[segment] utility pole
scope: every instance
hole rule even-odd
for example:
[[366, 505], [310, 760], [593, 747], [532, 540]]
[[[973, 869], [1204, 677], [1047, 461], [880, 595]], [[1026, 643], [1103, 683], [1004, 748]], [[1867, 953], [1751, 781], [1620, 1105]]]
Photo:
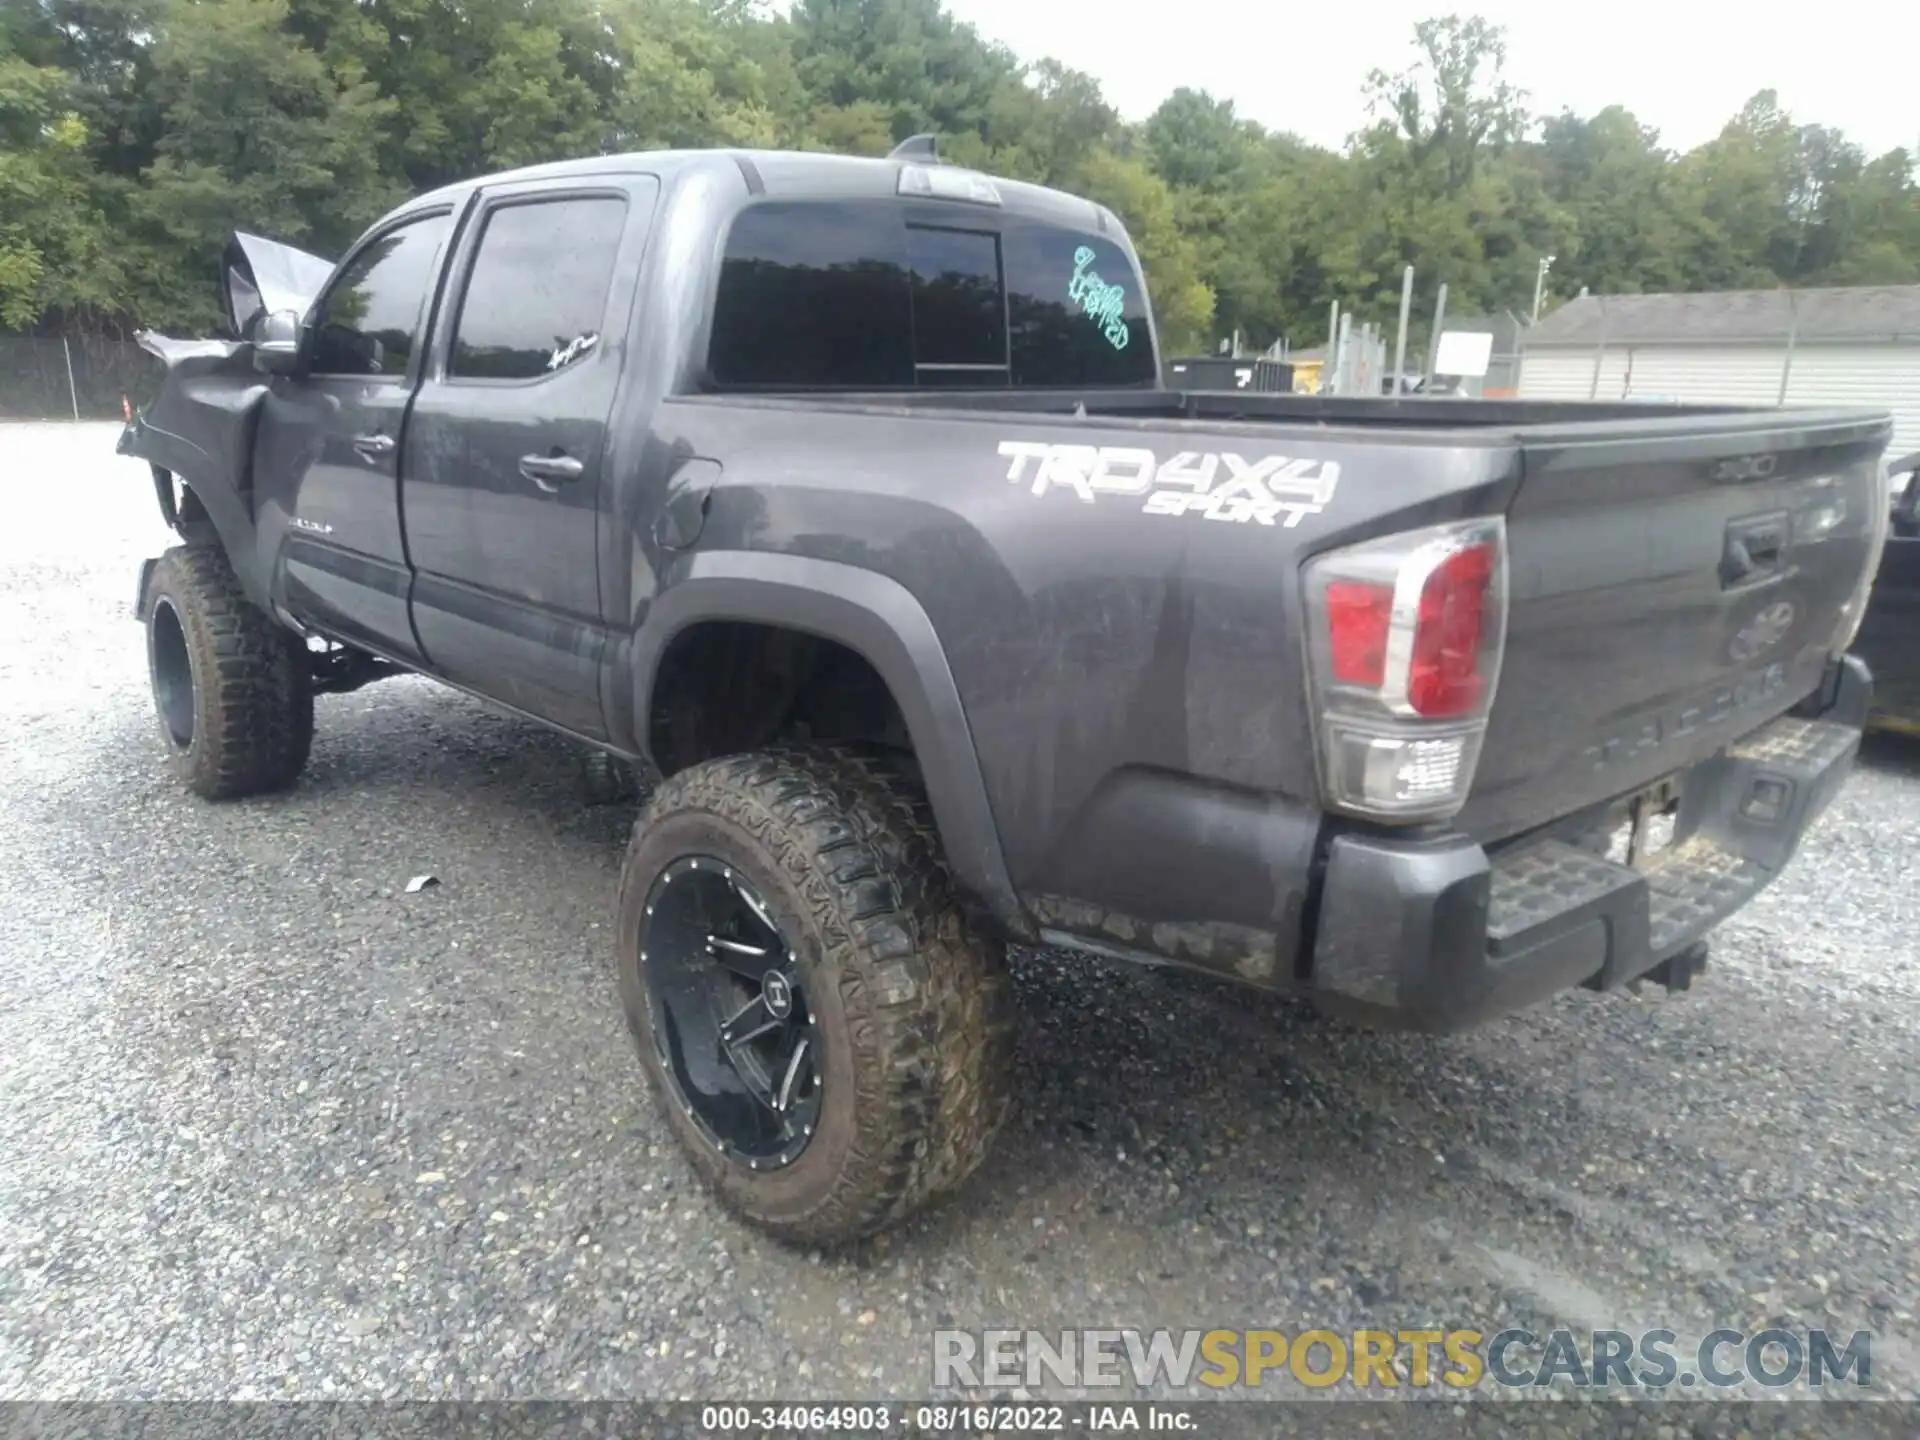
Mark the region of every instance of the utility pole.
[[1440, 342], [1443, 329], [1448, 293], [1448, 285], [1443, 282], [1439, 287], [1426, 370], [1429, 392], [1435, 378]]
[[1608, 335], [1608, 314], [1605, 308], [1604, 297], [1600, 297], [1600, 323], [1599, 336], [1594, 353], [1588, 400], [1596, 399], [1606, 351]]
[[1340, 303], [1336, 300], [1330, 303], [1329, 333], [1320, 373], [1321, 380], [1320, 387], [1322, 393], [1332, 393], [1332, 379], [1336, 360], [1341, 311]]
[[1537, 323], [1543, 299], [1545, 281], [1556, 257], [1551, 254], [1541, 258], [1537, 265], [1536, 284], [1531, 313], [1531, 323]]
[[1777, 404], [1784, 406], [1787, 401], [1797, 337], [1797, 292], [1791, 289], [1787, 291], [1790, 309], [1790, 319], [1777, 400]]
[[1404, 270], [1402, 292], [1397, 329], [1394, 365], [1392, 373], [1393, 393], [1397, 396], [1405, 392], [1404, 371], [1408, 330], [1414, 280], [1414, 266], [1408, 265]]
[[63, 334], [62, 340], [66, 371], [69, 382], [71, 404], [75, 423], [79, 422], [80, 418], [74, 372], [72, 365], [70, 343]]

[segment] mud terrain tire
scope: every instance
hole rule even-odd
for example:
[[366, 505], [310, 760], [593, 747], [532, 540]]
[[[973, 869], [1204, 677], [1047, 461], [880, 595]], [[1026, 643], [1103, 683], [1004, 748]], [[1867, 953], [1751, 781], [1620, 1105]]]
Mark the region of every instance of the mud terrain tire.
[[[662, 781], [637, 823], [624, 865], [620, 896], [619, 981], [628, 1023], [669, 1124], [703, 1180], [737, 1214], [782, 1239], [829, 1246], [880, 1230], [957, 1187], [979, 1167], [1009, 1110], [1013, 1010], [1003, 947], [968, 930], [923, 795], [901, 764], [881, 754], [841, 746], [772, 751], [703, 762]], [[643, 961], [651, 903], [665, 875], [692, 855], [723, 863], [760, 897], [791, 959], [821, 1050], [817, 1120], [798, 1156], [778, 1163], [743, 1161], [702, 1124], [674, 1072], [654, 1012], [660, 960]]]
[[153, 568], [143, 599], [150, 675], [157, 714], [171, 772], [194, 793], [210, 800], [225, 800], [274, 791], [292, 784], [307, 763], [313, 735], [314, 701], [302, 642], [245, 597], [222, 551], [212, 547], [182, 546], [165, 551]]

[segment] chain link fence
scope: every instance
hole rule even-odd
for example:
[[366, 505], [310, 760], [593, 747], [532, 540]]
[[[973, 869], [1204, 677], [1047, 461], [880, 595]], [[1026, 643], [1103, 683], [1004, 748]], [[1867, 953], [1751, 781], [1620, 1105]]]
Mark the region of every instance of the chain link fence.
[[43, 337], [0, 334], [0, 420], [103, 420], [123, 417], [123, 397], [137, 408], [152, 397], [164, 372], [161, 363], [131, 341], [95, 336]]

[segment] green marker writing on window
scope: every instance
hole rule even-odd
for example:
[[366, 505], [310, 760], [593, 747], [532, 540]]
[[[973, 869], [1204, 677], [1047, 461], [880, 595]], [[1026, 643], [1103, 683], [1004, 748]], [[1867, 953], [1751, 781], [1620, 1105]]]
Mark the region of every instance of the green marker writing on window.
[[1124, 316], [1125, 296], [1121, 285], [1106, 283], [1092, 266], [1096, 254], [1091, 247], [1082, 245], [1076, 249], [1074, 271], [1068, 287], [1068, 300], [1080, 306], [1086, 315], [1100, 325], [1105, 338], [1117, 350], [1126, 348], [1130, 335]]

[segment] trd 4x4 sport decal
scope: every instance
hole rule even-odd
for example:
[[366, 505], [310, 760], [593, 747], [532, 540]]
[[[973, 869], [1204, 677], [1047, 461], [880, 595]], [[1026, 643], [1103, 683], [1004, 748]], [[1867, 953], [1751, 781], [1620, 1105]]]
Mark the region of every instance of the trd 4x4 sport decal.
[[1143, 513], [1168, 516], [1197, 515], [1214, 520], [1294, 528], [1305, 516], [1318, 514], [1333, 500], [1340, 470], [1337, 462], [1269, 456], [1249, 461], [1232, 452], [1181, 452], [1163, 462], [1145, 448], [1062, 445], [1023, 441], [1002, 441], [997, 452], [1010, 460], [1007, 478], [1011, 484], [1032, 480], [1032, 495], [1041, 496], [1054, 486], [1068, 490], [1089, 505], [1100, 495], [1144, 496]]

